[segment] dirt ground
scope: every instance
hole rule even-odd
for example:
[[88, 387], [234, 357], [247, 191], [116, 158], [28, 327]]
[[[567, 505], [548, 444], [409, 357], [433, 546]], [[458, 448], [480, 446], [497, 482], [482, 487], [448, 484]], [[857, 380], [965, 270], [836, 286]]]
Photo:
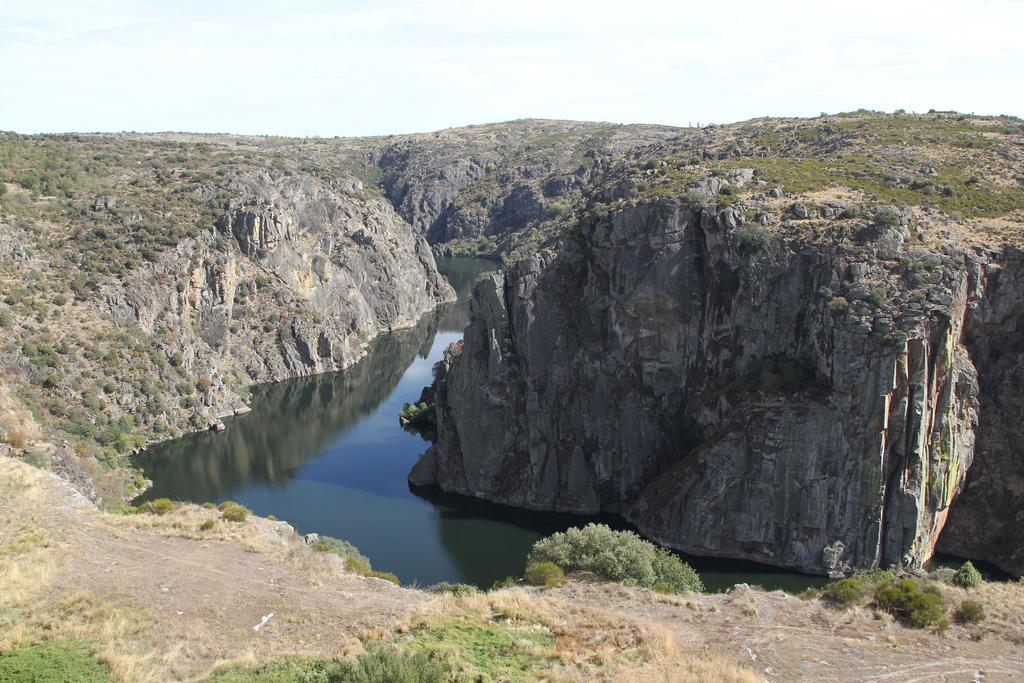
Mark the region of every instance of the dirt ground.
[[[382, 580], [346, 573], [339, 557], [310, 550], [286, 523], [254, 518], [238, 524], [224, 521], [217, 512], [188, 504], [165, 516], [102, 514], [61, 479], [9, 458], [0, 459], [0, 651], [32, 637], [84, 637], [94, 645], [116, 674], [128, 680], [197, 680], [225, 661], [257, 661], [284, 654], [340, 656], [361, 650], [361, 639], [401, 630], [412, 614], [437, 597], [419, 590], [400, 588]], [[605, 619], [630, 620], [671, 632], [683, 650], [744, 667], [754, 681], [1024, 681], [1024, 585], [988, 584], [971, 595], [985, 604], [990, 619], [978, 627], [954, 626], [943, 636], [904, 627], [867, 610], [836, 612], [813, 600], [741, 587], [722, 595], [665, 596], [579, 577], [560, 589], [530, 589], [536, 604], [552, 611], [586, 610]], [[967, 593], [949, 587], [947, 598], [956, 602]], [[203, 521], [217, 519], [212, 529], [200, 530]]]

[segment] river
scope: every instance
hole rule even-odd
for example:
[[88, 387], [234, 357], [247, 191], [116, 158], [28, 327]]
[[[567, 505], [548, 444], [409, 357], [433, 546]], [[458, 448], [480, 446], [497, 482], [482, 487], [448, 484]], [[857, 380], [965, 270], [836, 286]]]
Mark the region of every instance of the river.
[[[545, 535], [589, 520], [573, 516], [521, 511], [459, 497], [412, 492], [406, 482], [407, 473], [429, 443], [399, 427], [398, 414], [404, 402], [416, 402], [423, 387], [431, 381], [431, 368], [449, 344], [460, 338], [469, 318], [468, 299], [474, 280], [497, 265], [484, 259], [449, 258], [437, 262], [459, 295], [458, 301], [421, 320], [415, 328], [394, 332], [375, 340], [363, 361], [344, 372], [257, 386], [252, 393], [251, 412], [227, 421], [223, 433], [201, 432], [152, 446], [134, 459], [154, 484], [141, 499], [164, 497], [197, 502], [235, 500], [261, 515], [273, 514], [303, 533], [315, 532], [348, 540], [368, 556], [375, 568], [396, 573], [404, 584], [428, 585], [441, 581], [473, 583], [484, 588], [504, 576], [520, 574], [532, 543]], [[752, 564], [700, 558], [686, 558], [701, 574], [709, 590], [722, 590], [740, 581], [793, 591], [823, 583], [823, 579]]]

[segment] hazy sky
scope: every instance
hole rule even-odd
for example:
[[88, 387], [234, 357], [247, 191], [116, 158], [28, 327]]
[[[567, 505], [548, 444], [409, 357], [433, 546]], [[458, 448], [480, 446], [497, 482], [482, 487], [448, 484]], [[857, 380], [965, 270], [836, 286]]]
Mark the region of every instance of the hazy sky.
[[1024, 116], [1024, 0], [802, 2], [702, 0], [696, 2], [516, 0], [512, 2], [397, 1], [365, 2], [218, 0], [0, 0], [0, 129], [23, 132], [165, 130], [331, 136], [408, 132], [527, 117], [662, 123], [728, 122], [766, 115], [808, 115], [857, 109], [925, 111], [930, 108]]

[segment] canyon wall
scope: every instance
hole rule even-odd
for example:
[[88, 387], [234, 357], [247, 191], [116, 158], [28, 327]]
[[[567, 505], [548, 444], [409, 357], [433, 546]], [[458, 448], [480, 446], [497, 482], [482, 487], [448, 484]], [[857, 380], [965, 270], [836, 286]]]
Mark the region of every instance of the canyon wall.
[[[1020, 367], [1019, 357], [993, 351], [1018, 341], [979, 342], [1006, 326], [1017, 298], [997, 296], [1013, 286], [1003, 274], [995, 284], [990, 276], [992, 254], [936, 244], [910, 230], [911, 214], [885, 227], [837, 219], [824, 234], [803, 230], [800, 220], [770, 231], [716, 205], [694, 208], [680, 199], [651, 199], [626, 205], [604, 217], [589, 214], [560, 251], [528, 258], [478, 284], [464, 341], [448, 350], [434, 384], [439, 437], [409, 476], [414, 484], [438, 484], [443, 489], [520, 507], [594, 514], [604, 510], [621, 514], [651, 538], [687, 553], [741, 558], [835, 576], [859, 568], [896, 565], [919, 568], [930, 556], [971, 468], [978, 440], [978, 495], [953, 517], [972, 541], [971, 556], [999, 559], [982, 551], [988, 532], [976, 511], [985, 506], [1000, 508], [1007, 538], [1020, 524], [1004, 496], [985, 496], [984, 478], [1004, 478], [1013, 464], [1007, 460], [1002, 418], [986, 416], [993, 400], [979, 390], [979, 373], [971, 359], [987, 347], [982, 390], [1014, 382], [998, 364]], [[1002, 388], [1019, 403], [1019, 390]]]

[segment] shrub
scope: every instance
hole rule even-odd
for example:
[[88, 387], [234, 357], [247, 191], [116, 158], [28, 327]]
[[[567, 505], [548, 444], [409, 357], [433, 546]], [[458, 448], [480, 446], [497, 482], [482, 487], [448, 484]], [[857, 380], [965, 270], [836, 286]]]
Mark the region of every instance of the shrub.
[[271, 514], [268, 514], [265, 518], [269, 521], [278, 521], [278, 519], [275, 515]]
[[207, 509], [214, 509], [216, 506], [211, 502], [205, 502], [202, 504], [202, 508]]
[[891, 206], [884, 206], [876, 209], [872, 217], [873, 223], [877, 228], [891, 228], [900, 224], [902, 219], [899, 211], [895, 208]]
[[367, 575], [373, 571], [370, 562], [364, 558], [346, 558], [346, 568], [347, 570], [360, 575]]
[[700, 212], [707, 208], [710, 203], [707, 193], [699, 190], [689, 190], [683, 194], [682, 199], [690, 208], [694, 212]]
[[829, 300], [826, 306], [828, 311], [833, 314], [846, 312], [849, 307], [849, 302], [845, 297], [839, 296], [835, 296]]
[[227, 521], [239, 523], [244, 522], [250, 514], [248, 509], [235, 503], [222, 508], [222, 518]]
[[207, 531], [213, 529], [216, 525], [216, 520], [212, 519], [207, 519], [200, 525], [199, 530], [202, 531]]
[[873, 288], [872, 288], [867, 297], [868, 301], [875, 305], [877, 307], [881, 307], [885, 301], [888, 294], [884, 286], [878, 286]]
[[360, 574], [367, 574], [372, 570], [369, 560], [352, 544], [346, 541], [321, 534], [312, 546], [313, 550], [320, 552], [328, 552], [336, 555], [344, 559], [348, 570]]
[[671, 594], [676, 593], [670, 584], [659, 582], [654, 584], [652, 588], [654, 592], [661, 594]]
[[979, 571], [975, 567], [969, 560], [964, 562], [956, 572], [953, 578], [953, 583], [964, 588], [976, 588], [982, 581], [982, 577]]
[[546, 561], [540, 562], [532, 562], [528, 564], [524, 573], [524, 580], [529, 584], [535, 586], [543, 586], [547, 587], [563, 585], [565, 582], [565, 574], [561, 567], [552, 562]]
[[160, 515], [168, 514], [174, 510], [174, 504], [169, 498], [159, 498], [151, 501], [151, 512]]
[[659, 582], [668, 583], [678, 592], [704, 590], [699, 576], [687, 565], [673, 555], [631, 532], [614, 531], [604, 524], [589, 524], [582, 528], [570, 528], [564, 532], [556, 533], [535, 543], [527, 562], [552, 562], [566, 571], [590, 571], [605, 579], [649, 588]]
[[943, 630], [948, 627], [945, 604], [941, 594], [936, 586], [928, 585], [923, 588], [920, 582], [913, 579], [902, 579], [897, 582], [883, 586], [875, 593], [875, 602], [879, 608], [893, 615], [905, 623], [918, 628], [933, 627], [939, 630]]
[[769, 230], [760, 226], [748, 226], [738, 229], [737, 234], [739, 244], [744, 248], [751, 251], [763, 251], [767, 249], [771, 241], [771, 234]]
[[828, 605], [838, 609], [847, 609], [861, 603], [866, 600], [870, 593], [870, 588], [863, 579], [856, 577], [851, 577], [832, 582], [821, 589], [821, 599]]
[[514, 586], [519, 582], [514, 576], [507, 576], [505, 577], [494, 581], [491, 586], [491, 590], [499, 590]]
[[462, 583], [457, 583], [441, 582], [427, 588], [429, 592], [442, 594], [449, 594], [455, 597], [466, 597], [478, 593], [479, 589], [473, 585]]
[[979, 602], [967, 599], [961, 602], [954, 615], [956, 622], [962, 624], [972, 624], [979, 623], [984, 620], [986, 616], [984, 608]]

